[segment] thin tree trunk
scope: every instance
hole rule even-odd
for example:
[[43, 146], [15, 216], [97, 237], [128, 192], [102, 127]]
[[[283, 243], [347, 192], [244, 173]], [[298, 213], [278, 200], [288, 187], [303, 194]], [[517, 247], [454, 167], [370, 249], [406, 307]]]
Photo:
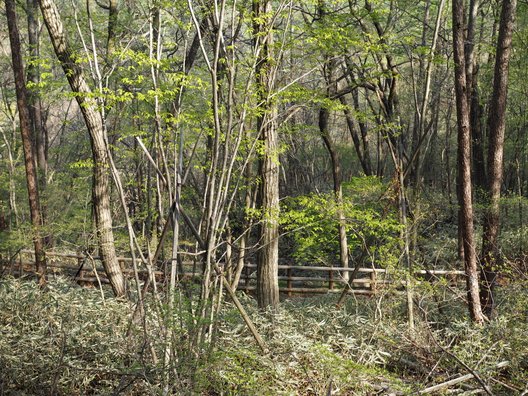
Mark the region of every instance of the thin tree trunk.
[[[362, 128], [360, 123], [360, 130], [362, 134], [361, 141], [351, 112], [347, 105], [346, 98], [342, 95], [339, 99], [340, 101], [345, 107], [343, 111], [345, 116], [348, 129], [353, 141], [354, 147], [359, 160], [363, 171], [366, 176], [370, 176], [372, 173], [372, 169], [368, 146], [368, 137], [366, 133], [366, 128]], [[353, 94], [357, 96], [357, 88]]]
[[[14, 149], [4, 130], [5, 129], [0, 129], [2, 136], [3, 143], [7, 149], [9, 180], [9, 226], [15, 225], [15, 227], [18, 227], [18, 212], [16, 194], [16, 188], [15, 177], [16, 169], [14, 153], [13, 154]], [[15, 120], [13, 121], [13, 132], [11, 141], [15, 144], [16, 126]]]
[[46, 259], [44, 249], [44, 241], [41, 235], [42, 219], [40, 208], [38, 185], [38, 180], [31, 138], [31, 126], [26, 86], [24, 75], [24, 68], [21, 53], [21, 47], [17, 22], [15, 0], [5, 0], [6, 14], [8, 25], [14, 76], [20, 124], [20, 128], [23, 146], [25, 162], [27, 186], [31, 219], [33, 227], [33, 242], [35, 251], [36, 271], [39, 284], [44, 287], [46, 280]]
[[[346, 230], [346, 221], [343, 209], [342, 176], [340, 157], [329, 131], [329, 122], [330, 112], [326, 107], [321, 107], [319, 114], [319, 130], [321, 137], [330, 156], [333, 179], [334, 198], [337, 206], [337, 213], [340, 255], [340, 264], [342, 268], [347, 269], [349, 268], [348, 244]], [[335, 63], [330, 54], [325, 54], [325, 62], [323, 66], [323, 74], [327, 85], [326, 94], [328, 98], [334, 97], [337, 90], [337, 84], [334, 77]], [[348, 126], [353, 138], [357, 153], [361, 163], [363, 163], [361, 153], [358, 149], [359, 145], [359, 139], [351, 122], [351, 116], [349, 111], [345, 110]], [[325, 23], [325, 17], [327, 13], [325, 1], [321, 0], [318, 3], [318, 14], [320, 23]], [[343, 279], [348, 282], [349, 278], [349, 272], [345, 270], [342, 274]], [[345, 99], [341, 96], [342, 104]]]
[[476, 190], [476, 199], [478, 200], [481, 195], [481, 191], [485, 189], [486, 181], [483, 134], [481, 118], [482, 114], [482, 107], [480, 104], [478, 85], [478, 68], [476, 64], [475, 37], [476, 25], [478, 12], [480, 7], [479, 0], [470, 0], [467, 31], [467, 36], [465, 44], [465, 63], [466, 77], [468, 100], [470, 104], [470, 126], [472, 137], [472, 142], [473, 180]]
[[[373, 169], [371, 157], [370, 153], [370, 149], [368, 131], [368, 127], [366, 123], [360, 119], [358, 119], [358, 124], [361, 134], [361, 138], [363, 150], [363, 154], [366, 166], [365, 173], [368, 177], [369, 176], [373, 175]], [[359, 89], [355, 89], [352, 93], [353, 105], [357, 113], [361, 112], [360, 104], [359, 99]]]
[[118, 20], [118, 15], [117, 0], [109, 0], [108, 7], [109, 16], [108, 14], [107, 38], [107, 62], [111, 62], [111, 58], [113, 54], [115, 49], [116, 33], [116, 28]]
[[453, 40], [455, 67], [455, 86], [457, 106], [458, 146], [459, 218], [459, 237], [462, 241], [467, 282], [468, 300], [470, 315], [473, 321], [477, 323], [483, 323], [484, 319], [479, 298], [479, 288], [477, 264], [474, 235], [471, 175], [471, 135], [469, 119], [469, 111], [465, 70], [464, 43], [463, 0], [453, 0]]
[[506, 108], [508, 85], [508, 73], [517, 0], [506, 0], [502, 2], [502, 6], [495, 65], [493, 92], [489, 109], [488, 123], [489, 137], [487, 168], [488, 177], [487, 192], [487, 203], [484, 216], [483, 231], [482, 258], [481, 302], [485, 313], [489, 318], [492, 314], [494, 306], [493, 291], [495, 285], [500, 257], [498, 245], [498, 239], [500, 224], [500, 206], [501, 188], [503, 177], [503, 158], [506, 116]]
[[453, 106], [452, 104], [452, 100], [449, 100], [447, 113], [445, 119], [446, 126], [445, 145], [445, 166], [446, 182], [446, 186], [449, 204], [450, 212], [451, 216], [454, 217], [453, 208], [452, 192], [451, 165], [451, 144], [452, 128], [450, 122], [452, 118], [452, 110]]
[[473, 170], [473, 175], [476, 192], [477, 201], [482, 196], [482, 192], [486, 187], [486, 170], [484, 154], [484, 136], [482, 126], [482, 106], [480, 103], [479, 91], [477, 85], [478, 76], [476, 70], [472, 76], [466, 76], [473, 80], [470, 98], [470, 121], [472, 136], [472, 148]]
[[[37, 17], [38, 13], [38, 0], [27, 0], [27, 11], [28, 33], [29, 50], [30, 62], [27, 68], [27, 77], [34, 87], [28, 90], [28, 95], [29, 111], [35, 147], [35, 151], [39, 176], [38, 174], [40, 194], [45, 190], [47, 183], [47, 152], [48, 140], [47, 131], [42, 116], [41, 100], [37, 87], [40, 80], [39, 73], [39, 68], [37, 63], [39, 59], [39, 30]], [[45, 216], [45, 212], [43, 208], [43, 219]]]
[[476, 23], [478, 12], [480, 7], [479, 0], [470, 0], [468, 20], [466, 37], [464, 50], [466, 79], [467, 87], [468, 100], [470, 99], [473, 89], [472, 91], [474, 81], [472, 79], [475, 69], [476, 64], [475, 47], [475, 39]]
[[406, 275], [406, 298], [408, 318], [408, 324], [410, 329], [414, 329], [415, 325], [414, 312], [414, 299], [413, 284], [412, 280], [413, 276], [413, 272], [411, 256], [411, 250], [409, 236], [409, 227], [407, 217], [408, 216], [407, 199], [405, 189], [402, 146], [400, 142], [398, 151], [397, 166], [399, 201], [400, 222], [402, 226], [401, 233], [401, 238], [403, 241], [403, 260], [407, 270]]
[[[345, 224], [346, 220], [343, 210], [342, 178], [339, 155], [329, 134], [328, 128], [329, 110], [322, 108], [319, 113], [319, 127], [320, 133], [331, 159], [333, 180], [334, 194], [335, 201], [337, 205], [338, 226], [340, 253], [340, 263], [342, 268], [349, 269], [348, 244]], [[348, 282], [349, 276], [348, 271], [344, 271], [342, 275], [344, 280]]]
[[[430, 102], [431, 90], [431, 86], [434, 64], [433, 58], [436, 52], [437, 42], [441, 25], [443, 20], [442, 16], [445, 3], [445, 0], [441, 0], [438, 8], [433, 36], [426, 65], [424, 59], [421, 60], [420, 71], [421, 81], [423, 78], [423, 90], [421, 94], [421, 103], [419, 107], [418, 118], [418, 141], [413, 141], [414, 146], [413, 150], [416, 154], [415, 163], [409, 166], [414, 167], [415, 177], [414, 182], [416, 189], [416, 195], [420, 193], [422, 186], [422, 170], [424, 159], [420, 155], [423, 144], [426, 140], [425, 138], [429, 130], [426, 120], [428, 111], [436, 108]], [[428, 18], [424, 17], [423, 38], [424, 36], [423, 45], [425, 45], [425, 36], [427, 21]], [[427, 143], [423, 151], [427, 151]], [[418, 227], [414, 227], [416, 231]]]
[[96, 100], [90, 97], [92, 93], [85, 80], [82, 69], [76, 62], [76, 56], [72, 53], [67, 40], [56, 4], [51, 0], [39, 0], [42, 13], [56, 54], [67, 77], [72, 91], [76, 93], [76, 99], [78, 103], [90, 136], [90, 140], [92, 148], [93, 168], [93, 183], [92, 196], [100, 253], [105, 270], [115, 295], [119, 297], [124, 296], [126, 292], [125, 279], [117, 259], [112, 228], [109, 192], [109, 163], [107, 143], [105, 138], [103, 120], [98, 110]]
[[253, 0], [254, 23], [254, 47], [257, 54], [256, 73], [256, 79], [259, 105], [261, 112], [257, 119], [257, 128], [262, 144], [263, 152], [259, 160], [259, 174], [261, 181], [259, 195], [259, 205], [262, 212], [262, 219], [260, 225], [260, 247], [257, 259], [257, 300], [260, 308], [271, 307], [275, 308], [279, 302], [278, 273], [278, 261], [279, 231], [278, 225], [279, 207], [279, 174], [278, 141], [276, 121], [276, 106], [271, 102], [270, 93], [273, 84], [272, 67], [272, 59], [273, 37], [270, 23], [272, 8], [272, 3], [268, 0]]
[[[236, 266], [231, 284], [232, 289], [236, 292], [241, 276], [242, 272], [245, 266], [246, 254], [246, 250], [249, 240], [251, 225], [252, 227], [252, 221], [245, 216], [242, 230], [243, 234], [239, 238], [239, 242], [238, 249], [239, 253]], [[245, 199], [245, 210], [249, 212], [251, 210], [255, 208], [254, 189], [251, 185], [251, 180], [253, 179], [252, 164], [250, 161], [247, 165], [244, 171], [244, 175], [246, 186], [244, 201]]]

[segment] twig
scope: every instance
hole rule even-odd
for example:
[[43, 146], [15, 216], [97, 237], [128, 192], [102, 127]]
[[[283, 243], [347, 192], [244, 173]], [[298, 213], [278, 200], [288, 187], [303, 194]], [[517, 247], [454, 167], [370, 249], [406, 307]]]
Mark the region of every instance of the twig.
[[[445, 352], [455, 359], [459, 363], [477, 380], [488, 395], [493, 396], [493, 394], [487, 385], [478, 374], [478, 373], [457, 357], [457, 356], [445, 349], [444, 349], [438, 344]], [[508, 362], [506, 362], [507, 366]]]
[[506, 383], [497, 379], [493, 378], [491, 378], [492, 381], [512, 391], [519, 392], [519, 393], [522, 392], [522, 389]]

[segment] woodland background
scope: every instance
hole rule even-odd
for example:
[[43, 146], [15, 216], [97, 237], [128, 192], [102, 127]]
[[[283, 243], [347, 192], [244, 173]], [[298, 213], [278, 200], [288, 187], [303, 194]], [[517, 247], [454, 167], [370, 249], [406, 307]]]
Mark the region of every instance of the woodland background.
[[[528, 185], [527, 82], [528, 78], [527, 2], [512, 0], [436, 0], [294, 1], [4, 0], [0, 33], [0, 249], [4, 269], [21, 249], [34, 249], [37, 283], [4, 276], [0, 283], [0, 392], [36, 394], [130, 393], [135, 394], [409, 394], [466, 374], [469, 379], [441, 388], [497, 394], [526, 393], [528, 348], [523, 335], [527, 330]], [[340, 276], [343, 284], [354, 279], [358, 267], [386, 268], [398, 281], [371, 298], [349, 297], [338, 305], [332, 295], [285, 301], [279, 292], [278, 264], [350, 268]], [[112, 287], [89, 291], [47, 273], [46, 251], [74, 252], [99, 258]], [[416, 270], [464, 269], [466, 284], [459, 288], [447, 279], [419, 283]], [[236, 290], [246, 262], [257, 263], [255, 300]], [[180, 279], [177, 268], [190, 260], [201, 274], [199, 280]], [[135, 277], [125, 278], [116, 256], [133, 257]], [[164, 271], [163, 283], [154, 281], [154, 270]], [[138, 269], [148, 272], [148, 280], [138, 278]], [[30, 349], [36, 359], [21, 358]]]

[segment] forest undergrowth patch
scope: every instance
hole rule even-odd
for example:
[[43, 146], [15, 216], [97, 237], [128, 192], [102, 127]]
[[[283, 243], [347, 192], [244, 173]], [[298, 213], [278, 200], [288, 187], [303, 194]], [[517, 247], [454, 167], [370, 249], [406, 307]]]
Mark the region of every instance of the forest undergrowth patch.
[[[527, 316], [528, 296], [526, 284], [516, 283], [500, 291], [498, 317], [484, 327], [474, 327], [462, 313], [460, 300], [436, 310], [437, 304], [424, 302], [427, 292], [417, 293], [419, 316], [413, 332], [406, 325], [404, 306], [401, 296], [348, 299], [344, 306], [335, 308], [336, 296], [285, 300], [275, 314], [258, 312], [254, 300], [241, 293], [240, 297], [271, 352], [261, 353], [234, 306], [227, 302], [223, 304], [209, 349], [183, 357], [169, 374], [175, 378], [169, 390], [171, 394], [222, 395], [406, 395], [469, 373], [476, 373], [482, 383], [471, 379], [449, 388], [450, 392], [484, 391], [484, 385], [495, 394], [522, 394], [528, 381], [528, 321]], [[145, 333], [140, 326], [130, 324], [132, 308], [128, 303], [109, 298], [103, 300], [98, 290], [80, 288], [65, 279], [54, 279], [43, 292], [31, 281], [7, 278], [0, 280], [0, 394], [11, 395], [58, 394], [63, 395], [106, 394], [142, 395], [162, 393], [162, 382], [166, 372], [161, 361], [153, 362], [148, 347], [157, 349], [157, 356], [164, 356], [158, 329]], [[182, 333], [178, 341], [184, 349], [190, 337]], [[496, 368], [500, 362], [507, 362], [507, 366]]]

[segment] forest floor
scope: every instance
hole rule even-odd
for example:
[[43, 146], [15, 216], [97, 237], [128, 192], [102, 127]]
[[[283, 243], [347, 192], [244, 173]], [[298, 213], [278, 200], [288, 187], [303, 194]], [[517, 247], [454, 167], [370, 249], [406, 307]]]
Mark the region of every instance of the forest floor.
[[47, 290], [41, 291], [33, 281], [5, 278], [0, 280], [0, 395], [74, 395], [97, 394], [150, 395], [163, 394], [164, 382], [168, 394], [225, 395], [403, 395], [418, 394], [431, 387], [461, 377], [466, 379], [431, 394], [526, 394], [528, 379], [528, 285], [521, 281], [501, 288], [498, 298], [498, 316], [484, 327], [476, 327], [469, 322], [462, 299], [438, 288], [416, 290], [416, 323], [413, 331], [407, 324], [404, 298], [401, 293], [389, 291], [371, 298], [350, 296], [341, 308], [334, 307], [337, 297], [332, 295], [285, 300], [274, 315], [259, 312], [253, 299], [241, 293], [240, 297], [266, 342], [269, 352], [261, 353], [232, 303], [225, 301], [216, 316], [218, 327], [210, 334], [205, 333], [200, 348], [193, 341], [193, 330], [198, 327], [183, 299], [179, 301], [171, 324], [176, 365], [168, 372], [163, 364], [165, 326], [159, 326], [159, 316], [149, 315], [144, 326], [130, 322], [132, 307], [126, 302], [116, 300], [96, 289], [81, 288], [64, 278], [52, 279]]

